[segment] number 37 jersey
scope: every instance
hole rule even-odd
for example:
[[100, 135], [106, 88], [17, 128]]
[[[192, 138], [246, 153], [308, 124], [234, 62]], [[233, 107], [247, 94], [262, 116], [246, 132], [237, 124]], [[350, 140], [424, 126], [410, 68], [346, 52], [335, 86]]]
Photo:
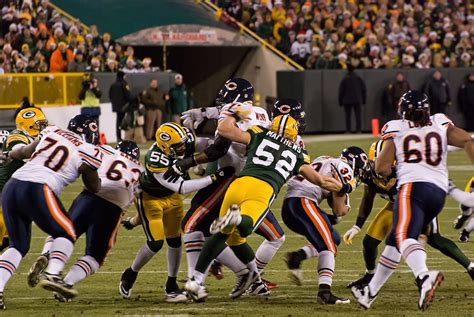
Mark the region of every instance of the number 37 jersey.
[[85, 142], [77, 135], [69, 131], [63, 130], [55, 126], [50, 126], [41, 132], [42, 137], [31, 158], [27, 163], [13, 174], [12, 177], [19, 180], [45, 184], [53, 190], [57, 195], [61, 193], [64, 187], [75, 181], [79, 176], [79, 168], [84, 163], [97, 170], [101, 164], [102, 155], [99, 149], [95, 146]]
[[385, 125], [382, 130], [382, 135], [383, 139], [387, 139], [392, 138], [396, 149], [396, 167], [397, 171], [398, 187], [406, 183], [419, 182], [429, 182], [448, 192], [447, 147], [447, 128], [454, 123], [444, 114], [436, 114], [430, 117], [430, 122], [427, 126], [421, 127], [416, 127], [411, 121], [405, 120], [392, 120]]

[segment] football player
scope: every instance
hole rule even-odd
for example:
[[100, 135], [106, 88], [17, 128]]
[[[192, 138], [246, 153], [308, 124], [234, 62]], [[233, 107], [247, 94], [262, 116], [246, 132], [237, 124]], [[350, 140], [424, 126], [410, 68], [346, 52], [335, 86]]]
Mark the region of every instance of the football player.
[[[392, 221], [394, 202], [397, 194], [396, 183], [396, 178], [392, 177], [390, 180], [386, 181], [374, 175], [372, 167], [362, 177], [362, 181], [365, 185], [364, 195], [359, 208], [359, 213], [355, 224], [344, 234], [343, 239], [347, 244], [351, 244], [354, 237], [358, 234], [372, 210], [373, 203], [376, 195], [378, 194], [388, 202], [378, 213], [372, 221], [363, 240], [363, 252], [366, 269], [366, 273], [360, 278], [348, 284], [348, 288], [355, 286], [360, 287], [369, 283], [373, 276], [375, 271], [377, 255], [377, 249], [380, 243], [386, 238], [392, 227]], [[466, 269], [472, 279], [474, 277], [474, 269], [472, 263], [453, 241], [442, 236], [440, 233], [437, 218], [423, 231], [429, 245], [458, 262]], [[383, 147], [384, 140], [379, 140], [373, 143], [369, 151], [369, 159], [372, 166]], [[380, 258], [380, 265], [390, 265], [381, 258]]]
[[[138, 192], [139, 178], [143, 168], [139, 163], [140, 151], [139, 147], [132, 141], [123, 140], [118, 143], [116, 149], [106, 145], [98, 146], [103, 155], [101, 166], [98, 171], [102, 186], [99, 192], [94, 194], [85, 189], [74, 201], [69, 210], [69, 215], [74, 226], [77, 238], [86, 233], [86, 254], [78, 259], [65, 276], [64, 281], [67, 287], [71, 288], [77, 283], [95, 273], [104, 262], [115, 243], [117, 231], [120, 224], [122, 212], [128, 208]], [[37, 285], [39, 275], [48, 263], [48, 257], [42, 253], [33, 265], [28, 276], [28, 283], [31, 288]], [[62, 302], [71, 300], [56, 293], [56, 298]]]
[[[319, 206], [323, 199], [328, 199], [335, 217], [343, 217], [350, 211], [349, 196], [344, 194], [333, 193], [311, 183], [300, 176], [295, 176], [289, 180], [282, 209], [282, 218], [285, 224], [292, 230], [306, 237], [310, 244], [315, 248], [319, 258], [318, 266], [319, 282], [319, 290], [317, 296], [317, 301], [322, 304], [343, 304], [350, 303], [349, 299], [333, 295], [331, 291], [332, 279], [335, 267], [335, 258], [340, 240], [338, 233], [334, 230], [328, 216]], [[343, 151], [340, 158], [334, 158], [326, 156], [319, 157], [311, 163], [311, 167], [324, 176], [338, 175], [341, 182], [349, 184], [355, 189], [357, 183], [357, 179], [368, 163], [367, 155], [359, 147], [349, 147]], [[285, 257], [290, 273], [290, 277], [297, 285], [301, 285], [302, 277], [300, 266], [302, 260], [307, 258], [305, 251], [300, 250], [287, 253]]]
[[[459, 230], [470, 217], [472, 213], [474, 206], [474, 177], [472, 177], [466, 186], [464, 191], [457, 188], [453, 182], [450, 182], [450, 191], [449, 193], [451, 197], [460, 203], [460, 207], [461, 215], [457, 217], [454, 223], [454, 228]], [[465, 243], [469, 241], [470, 232], [474, 231], [474, 217], [469, 222], [464, 228], [461, 232], [459, 239], [460, 242]], [[474, 280], [474, 272], [472, 276]]]
[[139, 250], [131, 266], [123, 272], [119, 286], [119, 291], [123, 298], [130, 298], [132, 289], [141, 268], [152, 259], [155, 254], [160, 251], [166, 238], [168, 246], [167, 254], [168, 264], [168, 278], [166, 284], [165, 293], [167, 302], [182, 302], [187, 301], [187, 296], [178, 286], [176, 281], [181, 257], [181, 230], [180, 225], [184, 215], [182, 194], [186, 194], [195, 191], [231, 176], [233, 172], [232, 168], [225, 168], [205, 177], [191, 180], [180, 176], [170, 168], [176, 159], [184, 156], [186, 149], [186, 144], [189, 139], [185, 129], [176, 123], [165, 123], [160, 126], [156, 132], [156, 141], [147, 152], [145, 159], [145, 170], [140, 177], [140, 183], [142, 190], [137, 200], [138, 209], [142, 225], [146, 235], [147, 241]]
[[300, 172], [302, 176], [314, 183], [332, 191], [348, 192], [352, 189], [349, 185], [341, 183], [333, 178], [322, 176], [309, 166], [309, 157], [305, 154], [303, 149], [294, 143], [298, 133], [297, 121], [289, 115], [275, 117], [269, 129], [263, 127], [255, 126], [245, 132], [238, 127], [235, 116], [228, 117], [219, 122], [218, 133], [226, 139], [246, 145], [248, 154], [244, 168], [237, 178], [230, 185], [225, 195], [220, 212], [220, 217], [211, 224], [210, 231], [213, 235], [206, 241], [195, 268], [193, 278], [187, 281], [185, 288], [193, 299], [197, 300], [206, 298], [207, 292], [203, 283], [206, 270], [211, 262], [228, 244], [243, 263], [247, 265], [249, 271], [246, 275], [241, 277], [230, 294], [231, 299], [241, 295], [259, 276], [253, 251], [247, 243], [246, 238], [258, 227], [265, 217], [275, 197], [289, 177]]
[[[40, 108], [24, 108], [19, 112], [15, 118], [16, 129], [10, 133], [4, 130], [0, 131], [1, 147], [4, 151], [10, 151], [15, 147], [21, 147], [30, 144], [48, 124], [44, 114]], [[1, 193], [6, 183], [15, 171], [26, 163], [22, 160], [11, 159], [4, 165], [0, 167], [0, 205], [1, 203]], [[9, 242], [8, 236], [1, 211], [1, 205], [0, 207], [0, 250], [2, 250], [8, 246]]]
[[[443, 273], [436, 271], [429, 271], [426, 265], [426, 254], [423, 243], [418, 240], [423, 230], [438, 214], [442, 210], [448, 189], [448, 173], [446, 163], [448, 144], [464, 148], [474, 163], [474, 141], [468, 133], [461, 129], [454, 126], [450, 119], [440, 113], [430, 116], [430, 104], [427, 96], [419, 91], [413, 90], [406, 93], [400, 98], [399, 107], [400, 120], [393, 120], [387, 123], [382, 130], [384, 145], [375, 163], [375, 172], [386, 179], [396, 175], [398, 181], [397, 186], [399, 190], [394, 206], [393, 217], [393, 227], [386, 241], [386, 246], [381, 256], [386, 264], [377, 266], [374, 276], [368, 285], [362, 288], [352, 287], [351, 291], [363, 308], [368, 309], [376, 298], [380, 289], [394, 271], [402, 255], [414, 275], [419, 291], [418, 306], [420, 310], [426, 310], [432, 302], [436, 291], [443, 279]], [[396, 170], [392, 167], [396, 160]]]
[[19, 160], [31, 158], [27, 163], [15, 172], [5, 186], [3, 193], [3, 212], [10, 239], [10, 248], [0, 256], [0, 307], [4, 308], [3, 293], [6, 284], [29, 249], [31, 237], [31, 225], [33, 221], [41, 229], [53, 237], [49, 262], [44, 274], [39, 283], [43, 288], [73, 297], [78, 293], [74, 290], [67, 287], [60, 275], [73, 250], [76, 235], [74, 227], [58, 196], [66, 186], [73, 182], [81, 175], [85, 186], [90, 192], [95, 193], [99, 191], [101, 186], [97, 171], [101, 163], [101, 152], [94, 144], [98, 141], [98, 129], [95, 121], [83, 115], [79, 115], [70, 120], [67, 131], [54, 126], [47, 127], [42, 132], [42, 137], [27, 145], [16, 147], [9, 151], [3, 153], [2, 160], [11, 158]]

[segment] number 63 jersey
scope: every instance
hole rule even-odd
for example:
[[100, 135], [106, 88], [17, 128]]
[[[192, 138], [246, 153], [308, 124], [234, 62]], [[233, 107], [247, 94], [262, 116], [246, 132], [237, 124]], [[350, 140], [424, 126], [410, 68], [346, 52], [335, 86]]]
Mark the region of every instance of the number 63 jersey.
[[446, 192], [448, 191], [447, 149], [447, 130], [450, 125], [453, 125], [452, 121], [444, 114], [436, 114], [430, 117], [430, 122], [427, 126], [421, 127], [417, 127], [411, 121], [405, 120], [392, 120], [385, 125], [382, 130], [382, 139], [393, 139], [396, 151], [396, 164], [398, 184], [398, 189], [402, 184], [417, 182], [426, 182], [434, 184]]

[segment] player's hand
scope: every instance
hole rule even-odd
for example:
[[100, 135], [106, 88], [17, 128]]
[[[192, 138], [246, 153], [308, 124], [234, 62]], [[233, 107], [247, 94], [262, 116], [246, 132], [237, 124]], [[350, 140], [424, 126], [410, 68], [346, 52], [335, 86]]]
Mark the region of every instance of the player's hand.
[[353, 227], [346, 231], [346, 232], [343, 237], [344, 242], [349, 245], [352, 244], [352, 241], [355, 236], [360, 232], [360, 228], [356, 225], [353, 225]]
[[197, 164], [194, 158], [194, 154], [190, 156], [179, 160], [177, 160], [175, 164], [179, 171], [186, 171], [190, 168], [196, 166]]
[[134, 229], [135, 227], [132, 223], [131, 221], [132, 217], [128, 217], [122, 220], [122, 224], [125, 229], [130, 230]]
[[202, 110], [205, 108], [194, 108], [196, 109], [191, 109], [186, 111], [182, 113], [181, 118], [183, 125], [192, 129], [196, 128], [204, 121], [205, 117], [205, 111]]
[[184, 173], [176, 164], [174, 165], [173, 165], [165, 172], [164, 177], [165, 180], [172, 183], [176, 183], [179, 179], [183, 177]]
[[236, 102], [227, 105], [222, 108], [221, 113], [221, 117], [232, 116], [236, 118], [236, 120], [243, 120], [247, 118], [252, 112], [253, 105], [250, 103], [244, 103]]
[[449, 179], [448, 188], [448, 194], [454, 189], [456, 188], [456, 184], [454, 183], [452, 179]]
[[11, 153], [7, 151], [5, 152], [0, 151], [0, 166], [2, 166], [6, 164], [6, 163], [10, 161], [9, 154]]
[[212, 177], [213, 182], [219, 182], [224, 179], [231, 177], [235, 173], [235, 169], [231, 166], [227, 166], [216, 171], [215, 173], [211, 174], [211, 179]]

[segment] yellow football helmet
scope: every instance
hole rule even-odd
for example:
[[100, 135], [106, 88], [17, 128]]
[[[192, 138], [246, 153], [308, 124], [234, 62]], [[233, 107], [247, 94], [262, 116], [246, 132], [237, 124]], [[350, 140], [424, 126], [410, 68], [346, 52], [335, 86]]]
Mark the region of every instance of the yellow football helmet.
[[[384, 141], [382, 140], [378, 140], [372, 144], [369, 150], [368, 157], [371, 162], [371, 173], [375, 173], [373, 165], [377, 157], [380, 153], [383, 147]], [[394, 186], [396, 182], [396, 178], [392, 178], [388, 180], [385, 180], [377, 177], [373, 177], [373, 182], [379, 187], [383, 189], [388, 191], [389, 190]], [[394, 161], [393, 166], [396, 162]]]
[[294, 118], [289, 115], [279, 115], [272, 120], [269, 130], [276, 133], [281, 136], [285, 138], [289, 139], [293, 141], [295, 140], [298, 134], [298, 123]]
[[24, 132], [33, 137], [36, 137], [43, 129], [47, 127], [48, 122], [44, 114], [41, 109], [33, 107], [29, 107], [21, 110], [17, 115], [15, 120], [16, 124], [16, 128]]
[[179, 157], [184, 155], [186, 148], [186, 144], [188, 137], [186, 131], [182, 126], [178, 124], [173, 122], [169, 122], [161, 125], [157, 130], [155, 135], [156, 139], [156, 143], [158, 147], [162, 150], [165, 155], [170, 156], [174, 158]]
[[368, 155], [369, 160], [374, 161], [377, 157], [378, 155], [381, 151], [383, 147], [383, 140], [379, 140], [375, 142], [370, 146], [370, 147]]

